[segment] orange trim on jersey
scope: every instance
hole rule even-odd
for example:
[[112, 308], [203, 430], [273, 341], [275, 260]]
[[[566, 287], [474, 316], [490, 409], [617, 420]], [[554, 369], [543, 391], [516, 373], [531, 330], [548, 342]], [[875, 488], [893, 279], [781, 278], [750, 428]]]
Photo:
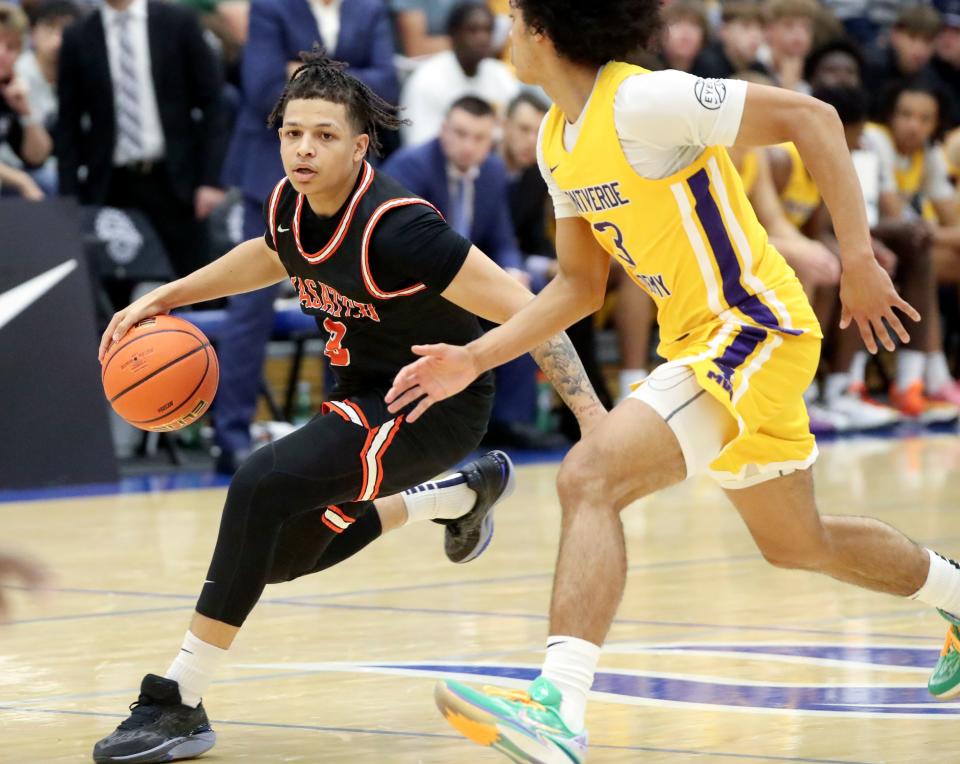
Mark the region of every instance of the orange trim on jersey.
[[351, 422], [349, 416], [342, 410], [338, 407], [333, 405], [329, 402], [324, 402], [321, 406], [321, 413], [324, 415], [328, 414], [332, 412], [335, 413], [348, 422]]
[[395, 437], [401, 426], [403, 419], [403, 414], [395, 420], [395, 425], [376, 455], [376, 459], [378, 474], [370, 501], [375, 499], [379, 493], [380, 487], [384, 473], [382, 463], [382, 459]]
[[276, 214], [283, 187], [289, 181], [288, 177], [284, 176], [276, 185], [272, 194], [269, 207], [269, 216], [268, 223], [271, 237], [275, 248], [277, 248], [276, 223]]
[[303, 194], [298, 194], [295, 213], [293, 219], [293, 237], [298, 250], [303, 257], [311, 264], [317, 264], [324, 261], [334, 254], [342, 243], [350, 226], [360, 200], [369, 188], [373, 181], [375, 173], [372, 166], [364, 160], [363, 175], [359, 186], [352, 196], [337, 228], [328, 243], [320, 250], [312, 254], [305, 252], [302, 246], [300, 238], [300, 221], [305, 198]]
[[383, 300], [412, 295], [427, 289], [426, 284], [420, 283], [396, 292], [387, 292], [379, 288], [374, 281], [371, 272], [369, 262], [369, 244], [375, 227], [381, 217], [389, 210], [398, 207], [416, 204], [427, 206], [440, 214], [436, 207], [423, 199], [415, 198], [397, 198], [384, 203], [375, 210], [368, 221], [363, 234], [361, 249], [361, 270], [365, 285], [369, 293], [374, 297]]
[[364, 426], [369, 429], [370, 426], [363, 412], [358, 405], [349, 400], [344, 399], [339, 402], [349, 407], [356, 412]]
[[341, 518], [345, 523], [351, 524], [355, 522], [355, 518], [350, 517], [343, 512], [341, 508], [335, 505], [328, 505], [327, 509], [331, 510]]

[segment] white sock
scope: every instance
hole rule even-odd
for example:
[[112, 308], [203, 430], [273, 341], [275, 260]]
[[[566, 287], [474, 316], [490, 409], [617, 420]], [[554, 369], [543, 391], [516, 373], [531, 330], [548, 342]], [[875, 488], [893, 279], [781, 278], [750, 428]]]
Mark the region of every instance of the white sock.
[[942, 556], [930, 549], [926, 549], [930, 560], [929, 570], [926, 581], [920, 589], [908, 598], [942, 609], [953, 615], [960, 615], [960, 567], [957, 563]]
[[926, 363], [924, 375], [925, 387], [927, 391], [932, 393], [940, 390], [953, 381], [945, 355], [942, 351], [926, 352]]
[[857, 384], [861, 385], [865, 384], [865, 371], [868, 358], [868, 354], [864, 351], [858, 351], [854, 356], [851, 362], [850, 368], [848, 372], [850, 384], [853, 385]]
[[824, 387], [824, 397], [827, 403], [835, 401], [839, 398], [848, 393], [850, 385], [850, 378], [848, 374], [844, 373], [831, 373], [826, 376]]
[[633, 386], [647, 378], [648, 374], [647, 369], [632, 369], [624, 368], [620, 370], [618, 377], [619, 381], [619, 399], [623, 400], [629, 396], [632, 391]]
[[185, 635], [183, 643], [177, 656], [164, 676], [178, 682], [182, 703], [193, 708], [198, 706], [215, 673], [228, 650], [222, 649], [201, 640], [188, 630]]
[[567, 636], [549, 636], [547, 642], [546, 655], [541, 675], [554, 684], [563, 694], [560, 712], [563, 721], [572, 732], [579, 733], [584, 727], [584, 720], [588, 693], [592, 685], [601, 649], [598, 645], [578, 638]]
[[896, 356], [896, 385], [899, 390], [905, 390], [918, 381], [922, 381], [926, 362], [925, 354], [919, 351], [906, 349], [898, 349]]
[[467, 486], [466, 480], [460, 472], [438, 481], [423, 483], [405, 491], [401, 494], [408, 516], [407, 523], [438, 519], [456, 519], [468, 513], [476, 502], [477, 494]]

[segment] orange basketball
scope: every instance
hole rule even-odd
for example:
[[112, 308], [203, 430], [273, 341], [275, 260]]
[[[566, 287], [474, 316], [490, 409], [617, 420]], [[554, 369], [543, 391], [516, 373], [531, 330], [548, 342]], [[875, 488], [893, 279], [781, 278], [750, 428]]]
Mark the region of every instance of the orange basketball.
[[199, 419], [210, 407], [218, 385], [219, 369], [217, 357], [206, 336], [190, 322], [173, 316], [159, 315], [139, 322], [117, 343], [109, 348], [102, 365], [102, 382], [105, 394], [116, 413], [129, 423], [143, 430], [160, 431], [178, 430]]

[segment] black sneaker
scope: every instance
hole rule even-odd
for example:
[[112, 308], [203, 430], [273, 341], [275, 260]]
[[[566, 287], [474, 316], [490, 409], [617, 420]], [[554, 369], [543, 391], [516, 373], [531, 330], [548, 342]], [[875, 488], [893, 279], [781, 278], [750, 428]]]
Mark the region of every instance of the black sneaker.
[[465, 515], [456, 519], [434, 521], [446, 526], [444, 551], [453, 563], [466, 563], [481, 555], [490, 543], [494, 530], [493, 508], [500, 500], [509, 496], [515, 488], [515, 468], [509, 456], [501, 451], [491, 451], [464, 466], [460, 471], [466, 479], [467, 486], [477, 493], [476, 505]]
[[124, 762], [130, 764], [143, 764], [189, 759], [203, 754], [214, 746], [216, 739], [202, 704], [195, 709], [182, 704], [177, 681], [149, 674], [143, 678], [138, 700], [130, 706], [131, 715], [119, 725], [115, 731], [95, 745], [92, 758], [99, 764], [110, 762]]

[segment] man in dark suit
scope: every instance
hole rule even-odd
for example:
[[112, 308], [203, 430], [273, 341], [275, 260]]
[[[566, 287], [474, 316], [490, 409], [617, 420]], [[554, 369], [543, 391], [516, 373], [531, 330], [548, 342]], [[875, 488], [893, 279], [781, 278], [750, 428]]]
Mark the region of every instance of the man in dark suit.
[[77, 197], [82, 204], [112, 206], [142, 210], [157, 231], [178, 274], [185, 275], [207, 262], [206, 239], [201, 221], [221, 202], [223, 195], [218, 187], [223, 155], [221, 127], [221, 74], [219, 64], [204, 38], [195, 14], [183, 7], [154, 0], [106, 0], [100, 8], [66, 30], [60, 55], [58, 81], [60, 108], [57, 136], [60, 193]]
[[[510, 206], [510, 180], [504, 161], [492, 150], [497, 123], [495, 112], [489, 103], [474, 96], [464, 96], [453, 103], [448, 112], [439, 137], [427, 143], [402, 149], [389, 158], [383, 169], [411, 191], [434, 204], [450, 225], [528, 287], [532, 284], [515, 239]], [[536, 365], [528, 355], [496, 369], [497, 394], [488, 432], [488, 444], [539, 448], [550, 444], [536, 434], [532, 426], [536, 411]]]
[[[304, 0], [252, 0], [248, 41], [241, 66], [242, 102], [223, 174], [227, 185], [239, 187], [243, 195], [244, 240], [261, 234], [264, 228], [262, 210], [264, 202], [283, 173], [277, 134], [266, 127], [267, 119], [293, 70], [298, 66], [299, 53], [319, 42], [335, 59], [348, 63], [352, 74], [386, 100], [396, 102], [399, 88], [393, 63], [394, 47], [390, 18], [381, 0], [324, 0], [315, 4]], [[228, 305], [229, 318], [218, 345], [221, 368], [221, 383], [214, 409], [216, 440], [220, 453], [216, 464], [219, 472], [232, 473], [251, 448], [249, 429], [254, 414], [266, 347], [273, 324], [273, 302], [278, 289], [270, 288], [232, 297]]]

